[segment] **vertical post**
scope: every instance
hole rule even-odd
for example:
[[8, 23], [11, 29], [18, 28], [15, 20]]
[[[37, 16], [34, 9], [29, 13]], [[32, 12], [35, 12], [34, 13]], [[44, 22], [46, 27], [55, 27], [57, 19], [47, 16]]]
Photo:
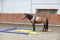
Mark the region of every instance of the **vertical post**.
[[30, 13], [32, 13], [32, 0], [30, 0]]

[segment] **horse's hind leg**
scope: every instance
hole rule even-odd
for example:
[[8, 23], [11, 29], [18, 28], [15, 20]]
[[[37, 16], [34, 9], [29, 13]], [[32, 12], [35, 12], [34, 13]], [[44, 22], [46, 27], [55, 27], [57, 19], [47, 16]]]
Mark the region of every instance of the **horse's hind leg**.
[[47, 31], [46, 26], [46, 24], [44, 24], [44, 29], [43, 29], [45, 33]]
[[45, 30], [45, 24], [42, 26], [44, 26], [43, 29], [43, 33]]
[[48, 30], [48, 18], [46, 21], [46, 28], [45, 28], [47, 32]]

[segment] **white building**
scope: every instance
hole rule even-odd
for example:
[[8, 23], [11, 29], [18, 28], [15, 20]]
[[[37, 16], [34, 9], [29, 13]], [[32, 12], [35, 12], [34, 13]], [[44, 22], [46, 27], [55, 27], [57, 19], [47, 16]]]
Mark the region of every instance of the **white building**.
[[[0, 0], [0, 13], [37, 13], [37, 9], [42, 9], [40, 10], [44, 9], [43, 10], [48, 9], [51, 10], [49, 9], [53, 10], [52, 9], [58, 12], [56, 13], [59, 14], [60, 12], [60, 0]], [[54, 13], [53, 11], [52, 13]]]

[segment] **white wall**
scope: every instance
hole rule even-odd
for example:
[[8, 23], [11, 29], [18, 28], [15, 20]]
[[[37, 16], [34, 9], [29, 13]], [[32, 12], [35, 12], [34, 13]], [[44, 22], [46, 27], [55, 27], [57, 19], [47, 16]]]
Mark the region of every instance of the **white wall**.
[[[46, 9], [44, 8], [49, 9], [51, 9], [49, 8], [54, 9], [58, 9], [58, 13], [60, 13], [60, 0], [32, 0], [32, 6], [30, 3], [31, 0], [4, 0], [2, 4], [2, 0], [0, 0], [0, 10], [1, 8], [0, 12], [7, 13], [28, 13], [33, 12], [31, 13], [36, 13], [36, 9], [39, 8], [43, 9], [41, 8]], [[3, 7], [2, 9], [2, 5], [3, 3]], [[31, 11], [31, 9], [32, 9], [32, 10]], [[3, 10], [3, 11], [2, 12], [2, 10]]]
[[0, 0], [0, 11], [2, 14], [2, 0]]
[[4, 2], [3, 13], [27, 13], [25, 12], [29, 13], [30, 11], [30, 5], [28, 4], [30, 4], [29, 0], [4, 0]]
[[60, 0], [32, 0], [33, 3], [60, 3]]

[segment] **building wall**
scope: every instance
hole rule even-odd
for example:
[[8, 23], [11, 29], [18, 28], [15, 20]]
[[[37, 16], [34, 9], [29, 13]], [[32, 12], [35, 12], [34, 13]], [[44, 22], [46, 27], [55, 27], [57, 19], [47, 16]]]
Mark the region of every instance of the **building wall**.
[[42, 9], [58, 9], [58, 13], [57, 11], [58, 15], [60, 12], [60, 0], [38, 0], [34, 1], [34, 0], [32, 2], [32, 12], [35, 13], [36, 9], [39, 9], [37, 8]]
[[[7, 14], [9, 13], [5, 14], [0, 13], [0, 23], [4, 22], [2, 23], [7, 22], [11, 22], [9, 23], [13, 22], [12, 23], [18, 22], [16, 23], [31, 23], [30, 20], [26, 19], [23, 19], [23, 18], [25, 15], [21, 13], [17, 14], [19, 13], [15, 14]], [[59, 14], [31, 14], [34, 15], [42, 17], [47, 17], [49, 21], [49, 24], [59, 24], [60, 26], [60, 18], [59, 20], [60, 16]]]
[[[39, 8], [44, 9], [58, 9], [58, 13], [57, 11], [58, 15], [60, 12], [60, 0], [0, 0], [0, 10], [1, 8], [0, 12], [5, 13], [36, 13], [36, 9], [38, 8], [41, 9]], [[3, 4], [3, 8], [2, 6]]]

